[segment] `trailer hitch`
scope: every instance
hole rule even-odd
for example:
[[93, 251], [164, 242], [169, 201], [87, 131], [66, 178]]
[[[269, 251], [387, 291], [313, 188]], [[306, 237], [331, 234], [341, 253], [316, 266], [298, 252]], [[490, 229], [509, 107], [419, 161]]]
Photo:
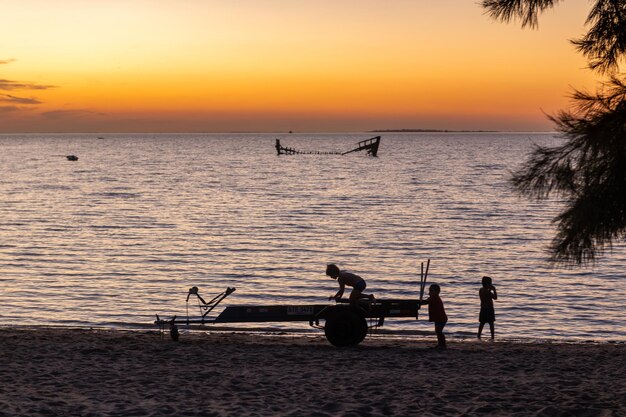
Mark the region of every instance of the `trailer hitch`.
[[197, 296], [201, 317], [201, 325], [208, 321], [206, 317], [222, 300], [234, 292], [236, 288], [227, 287], [227, 289], [207, 302], [204, 299], [199, 293], [198, 287], [194, 286], [189, 289], [186, 299], [186, 321], [179, 320], [177, 323], [177, 316], [174, 316], [170, 319], [161, 319], [157, 313], [155, 324], [158, 324], [162, 337], [165, 332], [165, 328], [169, 327], [170, 335], [173, 341], [178, 341], [180, 335], [177, 324], [183, 324], [190, 325], [189, 312], [189, 300], [192, 295]]
[[200, 296], [199, 292], [198, 287], [194, 286], [189, 289], [186, 300], [187, 320], [187, 324], [189, 324], [189, 317], [188, 308], [189, 298], [194, 294], [197, 298], [203, 324], [206, 317], [221, 301], [234, 292], [237, 289], [233, 287], [227, 287], [227, 289], [221, 293], [216, 296], [208, 302], [207, 302]]

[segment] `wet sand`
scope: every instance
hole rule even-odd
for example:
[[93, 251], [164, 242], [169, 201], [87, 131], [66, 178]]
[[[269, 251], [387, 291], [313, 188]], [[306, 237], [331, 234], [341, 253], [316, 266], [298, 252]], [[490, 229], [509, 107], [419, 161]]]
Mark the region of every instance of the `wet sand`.
[[421, 337], [399, 340], [386, 337], [368, 337], [360, 346], [340, 349], [330, 346], [323, 336], [265, 335], [238, 333], [204, 333], [184, 334], [179, 342], [160, 338], [159, 332], [134, 332], [45, 328], [33, 330], [0, 328], [0, 416], [365, 416], [453, 416], [468, 415], [563, 416], [626, 416], [626, 344], [584, 344], [451, 341], [447, 351], [431, 350], [435, 338]]

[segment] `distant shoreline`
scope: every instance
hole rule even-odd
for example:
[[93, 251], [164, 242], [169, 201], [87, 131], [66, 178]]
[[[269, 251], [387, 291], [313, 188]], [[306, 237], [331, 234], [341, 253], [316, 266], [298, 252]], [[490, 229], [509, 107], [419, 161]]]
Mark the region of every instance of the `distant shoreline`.
[[436, 129], [383, 129], [379, 130], [373, 130], [369, 132], [374, 133], [518, 133], [516, 132], [509, 131], [487, 130], [458, 130]]
[[383, 129], [379, 130], [370, 130], [370, 133], [556, 133], [558, 132], [544, 131], [537, 131], [515, 130], [459, 130], [437, 129]]

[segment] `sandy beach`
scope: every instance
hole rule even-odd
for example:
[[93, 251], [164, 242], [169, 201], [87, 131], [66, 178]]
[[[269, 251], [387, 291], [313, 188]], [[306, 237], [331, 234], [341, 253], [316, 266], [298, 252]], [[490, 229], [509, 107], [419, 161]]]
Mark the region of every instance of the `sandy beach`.
[[433, 338], [427, 337], [401, 340], [385, 337], [368, 338], [357, 347], [339, 349], [329, 345], [323, 336], [265, 335], [241, 333], [185, 333], [178, 343], [161, 337], [158, 332], [136, 332], [59, 329], [1, 329], [0, 337], [0, 416], [13, 416], [308, 416], [516, 415], [523, 416], [626, 416], [626, 344], [577, 344], [450, 341], [448, 351], [432, 350]]

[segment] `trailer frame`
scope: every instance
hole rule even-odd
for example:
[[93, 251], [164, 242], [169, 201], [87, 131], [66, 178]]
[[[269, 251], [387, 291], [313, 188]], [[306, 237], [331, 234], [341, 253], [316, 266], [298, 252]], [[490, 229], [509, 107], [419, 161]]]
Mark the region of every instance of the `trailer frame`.
[[[178, 325], [203, 325], [227, 323], [278, 322], [308, 322], [311, 327], [323, 329], [326, 337], [330, 343], [336, 346], [345, 346], [358, 345], [372, 329], [383, 326], [387, 318], [412, 318], [419, 319], [419, 309], [424, 302], [423, 297], [430, 262], [429, 258], [425, 272], [423, 262], [420, 277], [420, 295], [418, 299], [377, 299], [373, 301], [365, 300], [356, 304], [345, 298], [335, 300], [335, 304], [286, 304], [264, 305], [238, 305], [228, 306], [217, 316], [210, 318], [209, 314], [227, 297], [237, 290], [230, 287], [206, 302], [200, 295], [197, 286], [189, 289], [186, 300], [187, 317], [181, 320], [175, 316], [169, 319], [161, 319], [157, 313], [155, 323], [163, 335], [168, 327], [173, 340], [178, 340], [179, 334]], [[200, 312], [197, 318], [189, 318], [189, 298], [196, 295]], [[324, 325], [320, 326], [320, 320], [324, 320]]]

